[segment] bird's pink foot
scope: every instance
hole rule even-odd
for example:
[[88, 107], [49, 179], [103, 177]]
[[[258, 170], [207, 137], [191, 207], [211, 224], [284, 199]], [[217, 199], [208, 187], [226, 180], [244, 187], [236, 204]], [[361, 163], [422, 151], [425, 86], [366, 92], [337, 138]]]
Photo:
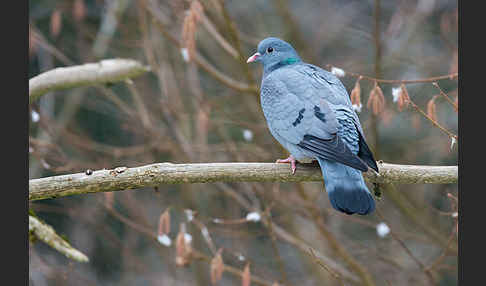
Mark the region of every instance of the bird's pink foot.
[[296, 161], [295, 159], [291, 154], [288, 158], [284, 159], [278, 159], [277, 158], [276, 163], [290, 163], [291, 165], [292, 174], [295, 174], [296, 168]]

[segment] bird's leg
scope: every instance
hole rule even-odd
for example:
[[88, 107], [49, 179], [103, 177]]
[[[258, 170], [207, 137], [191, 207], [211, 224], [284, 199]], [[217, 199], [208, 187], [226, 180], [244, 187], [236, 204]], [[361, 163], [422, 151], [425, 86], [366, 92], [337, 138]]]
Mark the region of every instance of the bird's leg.
[[284, 159], [278, 159], [277, 158], [276, 163], [289, 163], [291, 164], [292, 174], [295, 174], [296, 168], [296, 161], [295, 159], [291, 154], [288, 158]]

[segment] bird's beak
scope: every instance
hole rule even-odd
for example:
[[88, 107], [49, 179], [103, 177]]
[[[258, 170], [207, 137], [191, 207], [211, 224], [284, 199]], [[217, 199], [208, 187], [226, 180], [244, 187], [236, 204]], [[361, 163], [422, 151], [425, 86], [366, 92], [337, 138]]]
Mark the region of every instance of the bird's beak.
[[257, 52], [258, 53], [253, 54], [252, 56], [248, 58], [247, 63], [250, 63], [256, 61], [261, 55], [261, 54]]

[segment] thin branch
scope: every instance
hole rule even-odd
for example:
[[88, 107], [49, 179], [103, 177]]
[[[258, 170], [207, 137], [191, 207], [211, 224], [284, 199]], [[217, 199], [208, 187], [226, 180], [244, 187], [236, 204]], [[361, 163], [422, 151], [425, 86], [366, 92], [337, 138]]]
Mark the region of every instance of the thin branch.
[[29, 102], [32, 103], [45, 93], [56, 90], [60, 90], [75, 87], [112, 83], [139, 76], [145, 72], [149, 71], [149, 68], [137, 61], [130, 59], [107, 59], [99, 62], [67, 67], [56, 68], [43, 73], [34, 77], [29, 80]]
[[330, 273], [332, 277], [339, 281], [342, 285], [345, 285], [343, 281], [340, 276], [331, 269], [316, 256], [312, 248], [309, 248], [309, 251], [311, 256], [315, 262], [317, 264]]
[[213, 66], [208, 62], [207, 62], [197, 51], [194, 56], [194, 62], [201, 68], [217, 80], [229, 87], [237, 91], [258, 93], [259, 89], [256, 85], [250, 85], [236, 80], [228, 76]]
[[[271, 228], [271, 233], [277, 237], [282, 241], [294, 246], [300, 250], [305, 254], [311, 247], [307, 242], [300, 238], [286, 231], [285, 229], [274, 222], [269, 220], [266, 214], [262, 218], [262, 224], [268, 228], [272, 227]], [[319, 256], [321, 261], [326, 264], [326, 266], [342, 278], [356, 283], [359, 281], [359, 278], [337, 262], [332, 258], [328, 257], [316, 250], [316, 256]], [[235, 201], [248, 211], [255, 211], [255, 209], [243, 198], [235, 191], [229, 186], [225, 186], [225, 193], [230, 195]], [[219, 183], [217, 184], [223, 186], [223, 183]], [[260, 213], [262, 212], [259, 209], [256, 210]]]
[[52, 227], [42, 222], [38, 219], [33, 216], [29, 215], [29, 232], [31, 232], [39, 239], [69, 258], [79, 262], [88, 262], [89, 260], [87, 256], [81, 252], [75, 249], [66, 241], [58, 235], [56, 233]]
[[[241, 82], [238, 81], [228, 76], [209, 63], [202, 55], [195, 51], [194, 57], [193, 59], [196, 64], [214, 78], [229, 87], [237, 91], [246, 92], [251, 92], [258, 93], [259, 88], [257, 86]], [[149, 1], [151, 3], [145, 6], [145, 7], [151, 16], [156, 26], [165, 38], [166, 38], [170, 41], [178, 48], [182, 48], [182, 45], [178, 38], [171, 33], [167, 31], [165, 17], [161, 11], [156, 5]]]
[[339, 239], [328, 229], [322, 217], [315, 208], [309, 210], [315, 224], [320, 232], [326, 239], [330, 246], [337, 255], [341, 257], [352, 270], [354, 272], [360, 277], [362, 284], [368, 286], [372, 286], [376, 285], [372, 276], [365, 266], [364, 266], [351, 255], [346, 248], [341, 244]]
[[285, 271], [285, 265], [279, 251], [277, 244], [277, 239], [273, 230], [272, 223], [273, 225], [272, 219], [271, 208], [273, 207], [273, 203], [271, 203], [271, 205], [267, 207], [265, 211], [264, 212], [267, 222], [267, 227], [271, 241], [272, 248], [275, 255], [275, 259], [277, 262], [281, 276], [281, 279], [284, 285], [288, 285], [289, 283], [288, 282], [287, 275]]
[[[330, 269], [334, 272], [339, 274], [342, 279], [350, 280], [355, 283], [359, 283], [359, 278], [354, 274], [338, 263], [335, 259], [325, 255], [322, 253], [314, 249], [315, 255], [320, 258], [321, 262], [323, 262]], [[294, 246], [299, 249], [303, 252], [308, 254], [308, 250], [312, 247], [307, 242], [300, 238], [286, 231], [285, 229], [274, 223], [273, 222], [272, 229], [275, 235], [279, 237], [279, 239], [288, 243]], [[264, 225], [267, 220], [263, 220]]]
[[443, 250], [437, 259], [430, 264], [430, 265], [425, 268], [425, 271], [431, 273], [445, 258], [446, 257], [451, 245], [454, 240], [453, 239], [456, 233], [456, 229], [454, 229], [449, 237], [446, 247]]
[[[101, 170], [95, 171], [90, 175], [83, 173], [71, 174], [29, 180], [29, 200], [37, 200], [77, 194], [115, 191], [158, 186], [162, 184], [204, 183], [219, 182], [279, 182], [322, 181], [322, 175], [319, 168], [314, 164], [299, 164], [296, 172], [293, 176], [287, 164], [267, 163], [208, 163], [186, 164], [158, 163], [133, 168], [119, 167], [112, 170]], [[379, 163], [380, 175], [368, 172], [364, 173], [365, 178], [373, 182], [383, 183], [390, 182], [409, 184], [418, 183], [433, 183], [437, 184], [456, 183], [458, 179], [458, 166], [420, 166]]]
[[[123, 223], [137, 231], [153, 241], [153, 242], [157, 241], [157, 237], [155, 233], [144, 226], [126, 217], [115, 210], [107, 208], [107, 211], [111, 214], [117, 219]], [[203, 260], [209, 262], [213, 258], [194, 248], [191, 248], [191, 253], [194, 259]], [[243, 272], [237, 268], [228, 265], [224, 265], [224, 271], [233, 274], [231, 275], [242, 277]], [[270, 282], [268, 282], [262, 278], [261, 278], [252, 274], [251, 281], [256, 284], [266, 286], [270, 286]], [[160, 243], [156, 243], [158, 247], [163, 247]]]
[[214, 38], [219, 45], [229, 54], [234, 58], [236, 59], [239, 57], [239, 53], [231, 45], [218, 31], [214, 24], [209, 20], [205, 14], [203, 14], [201, 18], [202, 22], [202, 23], [206, 29]]
[[31, 24], [30, 23], [31, 34], [32, 32], [33, 39], [41, 47], [51, 54], [57, 59], [61, 62], [66, 65], [74, 65], [75, 63], [59, 50], [54, 46], [47, 41], [47, 40], [38, 29]]
[[448, 135], [451, 139], [455, 139], [457, 142], [458, 136], [454, 134], [450, 131], [445, 128], [441, 125], [435, 120], [429, 116], [420, 108], [411, 100], [408, 100], [408, 101], [417, 112], [418, 112], [431, 122], [432, 124], [438, 128], [443, 132]]
[[[415, 256], [402, 240], [398, 237], [394, 231], [390, 229], [390, 233], [393, 239], [396, 240], [405, 251], [416, 263], [424, 272], [429, 281], [431, 285], [437, 285], [436, 281], [435, 280], [430, 271], [427, 271], [427, 269], [425, 265]], [[388, 222], [387, 221], [381, 213], [381, 212], [378, 208], [377, 210], [377, 214], [384, 222]], [[390, 225], [389, 223], [386, 224]]]
[[[457, 78], [458, 78], [458, 73], [455, 73], [444, 75], [432, 77], [419, 79], [405, 80], [401, 80], [381, 79], [372, 77], [353, 72], [345, 71], [346, 75], [359, 78], [360, 77], [363, 79], [373, 82], [392, 84], [403, 84], [424, 83], [435, 82], [441, 80], [447, 80], [445, 79], [451, 80]], [[326, 68], [331, 69], [334, 65], [328, 64], [327, 63]]]
[[[423, 210], [411, 203], [407, 197], [402, 191], [397, 189], [394, 184], [384, 184], [380, 187], [382, 187], [388, 198], [389, 199], [394, 202], [400, 212], [423, 231], [423, 233], [443, 247], [447, 246], [447, 243], [440, 231], [436, 227], [433, 223], [429, 222], [425, 219], [427, 217]], [[451, 244], [451, 251], [457, 255], [457, 246]]]
[[151, 122], [148, 110], [143, 101], [141, 96], [136, 87], [134, 82], [132, 80], [128, 79], [125, 82], [132, 95], [132, 97], [138, 112], [137, 113], [140, 117], [143, 126], [148, 129], [152, 127], [152, 122]]
[[458, 110], [458, 107], [448, 96], [440, 87], [436, 82], [431, 83], [438, 89], [440, 93], [453, 107], [457, 114]]

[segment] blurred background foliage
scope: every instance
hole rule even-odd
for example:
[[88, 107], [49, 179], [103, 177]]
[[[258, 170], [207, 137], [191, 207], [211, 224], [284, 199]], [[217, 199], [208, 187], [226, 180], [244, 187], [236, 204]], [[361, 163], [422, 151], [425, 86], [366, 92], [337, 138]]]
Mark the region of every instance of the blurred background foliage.
[[[29, 78], [54, 68], [98, 61], [107, 58], [132, 58], [150, 66], [152, 71], [130, 81], [109, 85], [86, 87], [48, 93], [29, 107], [29, 178], [35, 178], [122, 166], [130, 167], [159, 162], [272, 162], [287, 155], [269, 133], [259, 104], [260, 65], [246, 65], [246, 58], [254, 53], [259, 40], [269, 36], [279, 37], [292, 43], [304, 60], [330, 70], [331, 65], [347, 72], [341, 79], [350, 93], [360, 75], [381, 79], [408, 80], [456, 74], [458, 62], [458, 18], [457, 1], [441, 0], [294, 1], [154, 0], [103, 0], [31, 1], [29, 5]], [[384, 185], [382, 198], [378, 203], [379, 212], [366, 217], [348, 216], [332, 210], [322, 183], [310, 183], [231, 183], [167, 185], [141, 191], [89, 194], [28, 203], [29, 207], [91, 259], [87, 264], [73, 262], [41, 243], [29, 244], [29, 285], [209, 285], [213, 281], [211, 260], [220, 248], [223, 262], [235, 271], [224, 271], [218, 285], [240, 285], [247, 275], [243, 270], [249, 262], [250, 277], [258, 277], [251, 285], [354, 285], [457, 285], [456, 185]], [[377, 160], [398, 164], [457, 165], [457, 145], [451, 148], [451, 139], [411, 106], [400, 111], [392, 93], [399, 83], [378, 83], [383, 93], [384, 105], [376, 113], [366, 106], [375, 81], [362, 78], [360, 82], [362, 109], [359, 115], [366, 135]], [[453, 134], [458, 133], [457, 114], [432, 82], [406, 83], [408, 94], [415, 104]], [[181, 266], [176, 236], [185, 227], [194, 254]], [[453, 76], [436, 83], [457, 104], [458, 80]], [[309, 252], [310, 247], [336, 264], [335, 269], [324, 262], [324, 268]], [[169, 212], [170, 230], [160, 224], [161, 213]], [[166, 233], [173, 242], [168, 248], [156, 239]], [[252, 211], [265, 217], [256, 222], [244, 219]], [[196, 212], [193, 221], [187, 215], [187, 209]]]

